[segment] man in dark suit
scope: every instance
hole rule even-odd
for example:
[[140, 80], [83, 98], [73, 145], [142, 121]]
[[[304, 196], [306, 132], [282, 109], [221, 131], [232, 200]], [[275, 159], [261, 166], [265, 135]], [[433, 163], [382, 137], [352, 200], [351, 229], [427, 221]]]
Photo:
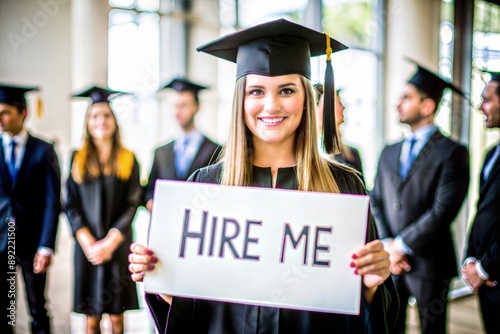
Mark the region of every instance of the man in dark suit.
[[15, 311], [15, 278], [16, 264], [21, 267], [25, 285], [29, 308], [32, 318], [31, 333], [50, 333], [50, 320], [47, 312], [45, 294], [46, 271], [51, 262], [51, 257], [54, 249], [60, 208], [60, 195], [61, 179], [59, 163], [52, 144], [48, 143], [29, 134], [23, 126], [27, 111], [24, 93], [36, 89], [29, 87], [16, 87], [0, 85], [0, 130], [2, 131], [0, 139], [0, 256], [2, 263], [2, 276], [0, 284], [1, 298], [1, 316], [0, 333], [12, 333], [16, 322]]
[[391, 270], [400, 298], [400, 312], [395, 332], [404, 334], [408, 299], [412, 295], [416, 297], [420, 318], [422, 333], [446, 333], [447, 296], [451, 278], [457, 275], [456, 257], [450, 227], [461, 207], [468, 189], [469, 179], [468, 151], [465, 147], [443, 135], [433, 122], [435, 114], [445, 88], [450, 88], [459, 92], [455, 87], [419, 65], [418, 70], [405, 87], [398, 106], [398, 110], [401, 122], [410, 126], [412, 134], [400, 142], [385, 147], [381, 155], [374, 187], [371, 196], [371, 206], [380, 236], [390, 254]]
[[[464, 279], [479, 296], [484, 324], [487, 333], [497, 333], [500, 329], [500, 287], [497, 283], [500, 279], [500, 166], [499, 160], [500, 150], [500, 142], [487, 153], [480, 177], [480, 189], [476, 215], [470, 232], [466, 257], [462, 271]], [[484, 89], [482, 95], [483, 100], [479, 109], [485, 114], [486, 128], [500, 128], [500, 73], [493, 73], [491, 79]]]
[[[181, 135], [173, 141], [161, 146], [155, 150], [153, 163], [147, 184], [144, 191], [144, 202], [147, 209], [151, 211], [152, 209], [155, 184], [158, 179], [185, 181], [193, 172], [199, 168], [204, 167], [217, 161], [221, 147], [206, 137], [197, 130], [195, 126], [195, 117], [199, 110], [200, 106], [198, 92], [208, 87], [194, 83], [184, 78], [175, 78], [159, 90], [172, 89], [176, 92], [174, 104], [176, 120], [180, 127], [181, 131]], [[146, 301], [151, 308], [158, 304], [163, 302], [156, 300], [156, 295], [152, 294], [146, 293]], [[166, 323], [167, 314], [165, 314], [165, 318], [155, 322], [160, 323]]]
[[160, 147], [155, 150], [153, 164], [144, 194], [144, 200], [147, 209], [151, 211], [154, 192], [155, 183], [157, 179], [176, 180], [185, 180], [197, 169], [216, 162], [220, 151], [220, 146], [209, 139], [199, 132], [195, 126], [195, 117], [199, 110], [199, 103], [198, 92], [208, 87], [199, 85], [184, 78], [175, 78], [160, 89], [172, 88], [176, 93], [174, 105], [176, 120], [181, 129], [181, 134], [177, 139]]

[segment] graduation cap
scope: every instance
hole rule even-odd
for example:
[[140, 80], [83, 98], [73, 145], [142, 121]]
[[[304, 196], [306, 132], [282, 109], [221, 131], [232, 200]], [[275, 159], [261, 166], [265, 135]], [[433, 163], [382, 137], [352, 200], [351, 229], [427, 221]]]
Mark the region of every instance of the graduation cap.
[[[32, 91], [39, 91], [39, 87], [33, 86], [14, 86], [10, 85], [0, 84], [0, 103], [3, 103], [18, 106], [22, 108], [27, 108], [27, 103], [25, 94]], [[41, 118], [43, 115], [43, 102], [40, 96], [37, 100], [37, 104], [35, 109], [37, 118]]]
[[486, 73], [487, 73], [491, 75], [490, 81], [494, 81], [500, 83], [500, 72], [495, 72], [484, 70], [481, 72]]
[[104, 102], [107, 103], [112, 99], [119, 95], [125, 94], [129, 94], [129, 93], [121, 91], [112, 90], [110, 89], [97, 86], [92, 86], [78, 93], [76, 93], [71, 97], [84, 97], [91, 98], [93, 104]]
[[465, 98], [465, 94], [461, 90], [451, 83], [442, 78], [436, 74], [430, 71], [411, 59], [406, 59], [409, 61], [417, 65], [417, 70], [413, 77], [407, 82], [413, 85], [420, 90], [428, 95], [431, 99], [435, 101], [437, 107], [441, 99], [444, 89], [449, 88]]
[[193, 93], [196, 101], [198, 104], [198, 92], [201, 90], [206, 89], [209, 87], [197, 84], [185, 78], [183, 78], [177, 77], [179, 78], [175, 78], [168, 83], [161, 87], [160, 90], [166, 89], [169, 88], [173, 89], [177, 92], [179, 93], [188, 91]]
[[300, 74], [310, 79], [311, 75], [310, 62], [310, 57], [323, 55], [327, 54], [327, 63], [325, 77], [325, 93], [324, 104], [325, 116], [323, 120], [323, 145], [326, 152], [333, 153], [338, 149], [338, 143], [334, 115], [334, 81], [330, 55], [335, 52], [349, 48], [325, 34], [283, 19], [278, 19], [242, 30], [222, 37], [197, 48], [198, 51], [202, 51], [237, 64], [237, 79], [245, 75], [252, 74], [267, 76], [278, 76], [290, 74]]
[[21, 105], [25, 107], [27, 103], [26, 102], [25, 94], [31, 91], [38, 91], [39, 89], [38, 87], [30, 86], [14, 86], [10, 85], [0, 84], [0, 103], [15, 105]]
[[493, 81], [498, 82], [500, 83], [500, 72], [490, 72], [491, 76], [491, 80], [489, 81]]
[[175, 78], [160, 88], [160, 90], [166, 89], [167, 88], [171, 88], [178, 92], [190, 91], [196, 94], [201, 90], [209, 88], [206, 86], [200, 85], [188, 80], [189, 79], [181, 78]]

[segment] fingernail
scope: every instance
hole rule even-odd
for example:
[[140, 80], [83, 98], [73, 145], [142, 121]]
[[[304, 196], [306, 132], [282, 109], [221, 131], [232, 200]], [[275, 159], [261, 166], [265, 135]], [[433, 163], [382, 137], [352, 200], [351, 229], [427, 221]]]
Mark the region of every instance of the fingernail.
[[497, 285], [497, 281], [492, 281], [492, 285], [495, 286]]
[[353, 254], [352, 257], [352, 259], [357, 259], [357, 255], [355, 254]]
[[148, 254], [146, 255], [153, 255], [154, 253], [152, 250], [148, 249], [146, 253]]
[[355, 266], [354, 262], [351, 262], [350, 265], [351, 269], [353, 267], [355, 267]]
[[152, 256], [150, 260], [151, 263], [157, 263], [159, 259], [155, 256]]
[[154, 264], [150, 264], [147, 266], [148, 270], [152, 270], [156, 267], [155, 266]]
[[355, 275], [358, 275], [358, 271], [357, 268], [354, 272]]

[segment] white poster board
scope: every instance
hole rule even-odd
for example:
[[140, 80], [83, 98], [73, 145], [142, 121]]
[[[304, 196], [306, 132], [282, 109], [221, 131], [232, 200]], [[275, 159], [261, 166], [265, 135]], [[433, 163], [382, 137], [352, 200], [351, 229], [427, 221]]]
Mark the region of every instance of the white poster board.
[[208, 184], [171, 181], [157, 181], [149, 236], [149, 246], [160, 260], [155, 269], [145, 275], [145, 291], [187, 297], [297, 309], [348, 314], [359, 314], [361, 279], [350, 266], [352, 254], [364, 244], [366, 232], [369, 201], [368, 196], [305, 192], [278, 189], [243, 187], [231, 187]]

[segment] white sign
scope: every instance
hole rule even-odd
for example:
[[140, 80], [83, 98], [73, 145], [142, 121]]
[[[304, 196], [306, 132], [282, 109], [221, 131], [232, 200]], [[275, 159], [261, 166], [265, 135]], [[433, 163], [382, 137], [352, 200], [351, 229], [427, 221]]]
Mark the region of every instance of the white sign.
[[230, 187], [210, 184], [169, 181], [157, 181], [149, 236], [149, 246], [160, 259], [155, 270], [145, 275], [145, 291], [177, 296], [316, 311], [350, 314], [359, 314], [361, 286], [361, 279], [350, 266], [352, 254], [364, 244], [368, 217], [369, 196], [305, 192], [278, 189], [243, 187]]

